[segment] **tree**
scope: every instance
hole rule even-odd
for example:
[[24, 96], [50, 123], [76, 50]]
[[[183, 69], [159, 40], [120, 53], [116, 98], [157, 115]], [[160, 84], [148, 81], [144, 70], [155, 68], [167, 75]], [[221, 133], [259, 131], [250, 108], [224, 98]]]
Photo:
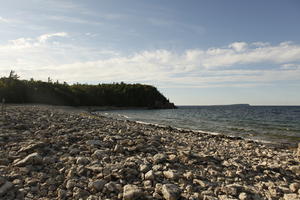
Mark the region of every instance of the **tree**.
[[19, 76], [14, 72], [16, 71], [11, 70], [10, 72], [9, 79], [15, 79], [15, 80], [19, 78]]

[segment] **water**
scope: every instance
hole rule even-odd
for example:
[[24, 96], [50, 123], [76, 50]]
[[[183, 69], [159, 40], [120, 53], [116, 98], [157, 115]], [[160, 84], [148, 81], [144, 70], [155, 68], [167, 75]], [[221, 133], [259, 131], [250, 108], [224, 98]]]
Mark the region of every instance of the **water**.
[[169, 110], [119, 110], [100, 112], [100, 114], [119, 119], [125, 119], [175, 127], [177, 128], [190, 129], [200, 131], [238, 136], [246, 138], [273, 142], [286, 143], [296, 143], [300, 142], [300, 106], [181, 106], [177, 109]]

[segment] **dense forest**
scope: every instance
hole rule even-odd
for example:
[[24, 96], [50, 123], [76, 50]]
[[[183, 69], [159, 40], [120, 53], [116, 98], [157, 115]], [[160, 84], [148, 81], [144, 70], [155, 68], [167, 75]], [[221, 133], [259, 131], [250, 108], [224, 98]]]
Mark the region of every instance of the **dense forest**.
[[81, 106], [104, 106], [127, 107], [167, 108], [175, 108], [174, 104], [170, 103], [155, 87], [147, 85], [137, 84], [126, 84], [122, 82], [121, 83], [105, 84], [92, 85], [86, 84], [76, 84], [70, 85], [64, 82], [65, 83], [54, 82], [49, 78], [47, 82], [32, 79], [30, 80], [20, 80], [18, 75], [13, 71], [11, 71], [9, 76], [0, 78], [0, 97], [2, 101], [4, 98], [6, 103], [30, 103], [45, 104], [58, 105]]

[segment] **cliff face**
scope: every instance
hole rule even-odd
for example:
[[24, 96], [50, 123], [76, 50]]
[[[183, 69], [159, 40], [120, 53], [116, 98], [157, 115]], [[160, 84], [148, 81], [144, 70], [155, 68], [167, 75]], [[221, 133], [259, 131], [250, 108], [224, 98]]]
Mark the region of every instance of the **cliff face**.
[[20, 80], [17, 78], [0, 78], [0, 100], [4, 99], [8, 103], [31, 103], [44, 104], [57, 105], [80, 106], [103, 106], [126, 107], [144, 107], [156, 109], [175, 108], [174, 104], [170, 103], [168, 99], [163, 95], [154, 87], [149, 85], [117, 83], [111, 84], [100, 84], [96, 85], [80, 84], [69, 85], [65, 83], [62, 84], [57, 82], [46, 82], [30, 80], [31, 81], [24, 80]]

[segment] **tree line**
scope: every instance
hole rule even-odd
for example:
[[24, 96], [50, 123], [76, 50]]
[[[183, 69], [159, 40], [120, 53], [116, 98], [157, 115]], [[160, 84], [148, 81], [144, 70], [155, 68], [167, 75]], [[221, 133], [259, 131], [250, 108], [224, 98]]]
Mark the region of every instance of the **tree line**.
[[13, 71], [11, 71], [9, 76], [0, 78], [0, 98], [3, 99], [8, 103], [30, 103], [45, 104], [58, 105], [81, 106], [104, 106], [127, 107], [167, 108], [175, 108], [174, 104], [170, 103], [168, 99], [163, 95], [153, 86], [140, 84], [126, 84], [122, 82], [121, 83], [105, 84], [92, 85], [88, 84], [76, 84], [70, 85], [65, 82], [64, 83], [54, 82], [48, 77], [48, 82], [32, 79], [28, 80], [20, 80], [18, 75]]

